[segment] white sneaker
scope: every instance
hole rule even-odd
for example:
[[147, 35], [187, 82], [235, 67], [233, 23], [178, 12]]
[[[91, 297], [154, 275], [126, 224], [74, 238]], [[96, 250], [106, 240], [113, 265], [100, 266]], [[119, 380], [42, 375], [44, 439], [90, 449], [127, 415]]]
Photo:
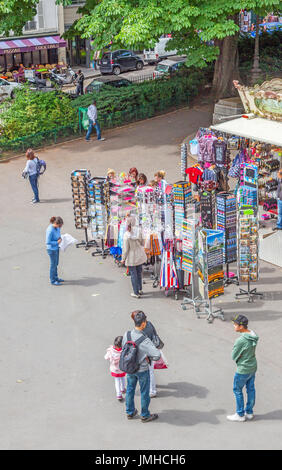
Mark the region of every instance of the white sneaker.
[[236, 413], [233, 415], [228, 415], [227, 418], [229, 421], [233, 421], [233, 422], [237, 421], [238, 422], [244, 422], [246, 418], [244, 417], [246, 416], [240, 416]]
[[100, 141], [104, 141], [107, 140], [103, 137], [99, 139], [96, 140]]
[[133, 293], [130, 294], [130, 295], [135, 298], [140, 298], [140, 295], [137, 295]]
[[141, 289], [139, 292], [139, 295], [143, 295], [144, 293]]
[[150, 393], [150, 398], [155, 398], [157, 396], [157, 392], [153, 392], [155, 393]]
[[245, 416], [247, 420], [251, 420], [255, 417], [254, 416], [253, 414], [249, 414], [245, 413]]

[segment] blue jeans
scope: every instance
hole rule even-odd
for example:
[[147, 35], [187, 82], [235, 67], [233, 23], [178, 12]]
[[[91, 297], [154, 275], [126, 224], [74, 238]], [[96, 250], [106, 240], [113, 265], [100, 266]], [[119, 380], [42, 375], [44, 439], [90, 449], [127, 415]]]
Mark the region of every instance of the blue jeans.
[[57, 269], [59, 262], [59, 249], [53, 250], [48, 249], [47, 252], [50, 258], [50, 279], [51, 283], [53, 283], [58, 280], [58, 276]]
[[96, 121], [94, 125], [94, 122], [91, 120], [89, 120], [89, 125], [88, 130], [86, 136], [86, 140], [90, 140], [90, 135], [92, 131], [93, 127], [95, 127], [97, 135], [97, 140], [100, 140], [101, 138], [101, 132], [99, 124], [97, 120]]
[[142, 265], [138, 265], [140, 266], [129, 266], [130, 276], [131, 274], [131, 279], [133, 290], [135, 295], [137, 295], [140, 293], [138, 292], [142, 290]]
[[127, 374], [127, 380], [126, 403], [126, 413], [131, 416], [135, 410], [135, 402], [134, 404], [135, 391], [138, 380], [139, 381], [141, 397], [141, 417], [149, 417], [150, 413], [148, 408], [150, 403], [150, 376], [149, 369], [143, 372], [138, 372], [134, 374]]
[[[249, 374], [241, 374], [235, 373], [233, 386], [233, 390], [236, 400], [236, 411], [239, 416], [244, 416], [245, 412], [248, 414], [253, 414], [253, 408], [255, 404], [255, 373]], [[243, 387], [246, 386], [247, 396], [247, 401], [246, 408], [244, 408], [244, 404]]]
[[34, 175], [30, 175], [29, 178], [30, 184], [34, 193], [34, 198], [38, 203], [39, 201], [38, 184], [38, 175], [36, 174]]
[[282, 229], [282, 200], [278, 199], [277, 201], [278, 209], [278, 214], [277, 227]]

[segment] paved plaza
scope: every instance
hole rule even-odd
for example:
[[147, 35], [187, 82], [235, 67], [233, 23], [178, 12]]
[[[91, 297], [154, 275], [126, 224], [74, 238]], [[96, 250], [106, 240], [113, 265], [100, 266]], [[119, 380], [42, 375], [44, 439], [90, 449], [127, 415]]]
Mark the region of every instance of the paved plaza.
[[[74, 228], [70, 175], [72, 169], [89, 168], [93, 176], [103, 176], [108, 168], [126, 171], [134, 165], [151, 179], [155, 171], [165, 169], [169, 183], [180, 179], [180, 144], [186, 136], [211, 123], [211, 110], [207, 105], [190, 109], [185, 109], [105, 133], [106, 141], [87, 143], [82, 139], [40, 151], [40, 155], [47, 163], [47, 170], [40, 180], [40, 204], [31, 205], [32, 194], [29, 184], [20, 177], [25, 164], [25, 156], [0, 165], [1, 237], [0, 327], [1, 335], [0, 347], [1, 391], [0, 449], [270, 449], [281, 449], [282, 399], [281, 351], [282, 347], [282, 271], [271, 264], [261, 263], [258, 290], [265, 293], [264, 298], [253, 303], [235, 300], [236, 285], [226, 288], [225, 295], [214, 302], [224, 310], [226, 322], [216, 319], [211, 325], [203, 318], [198, 320], [191, 309], [182, 310], [180, 300], [165, 296], [163, 290], [154, 289], [150, 283], [144, 286], [144, 299], [130, 298], [131, 285], [122, 268], [118, 268], [111, 259], [92, 258], [90, 250], [72, 248], [60, 256], [60, 274], [67, 282], [59, 288], [49, 285], [49, 260], [45, 247], [45, 232], [51, 216], [61, 216], [65, 222], [62, 233], [69, 233], [80, 240], [84, 234]], [[113, 380], [104, 357], [106, 349], [117, 336], [132, 328], [131, 311], [138, 308], [144, 310], [158, 331], [165, 344], [164, 352], [169, 362], [169, 370], [157, 371], [158, 397], [151, 400], [150, 411], [159, 413], [159, 420], [145, 425], [138, 420], [126, 420], [124, 405], [116, 401]], [[251, 326], [260, 338], [257, 349], [258, 369], [256, 384], [257, 398], [254, 422], [230, 423], [225, 416], [236, 411], [232, 388], [235, 366], [231, 359], [232, 346], [237, 337], [230, 320], [235, 313], [247, 315]], [[140, 412], [139, 393], [136, 404]]]

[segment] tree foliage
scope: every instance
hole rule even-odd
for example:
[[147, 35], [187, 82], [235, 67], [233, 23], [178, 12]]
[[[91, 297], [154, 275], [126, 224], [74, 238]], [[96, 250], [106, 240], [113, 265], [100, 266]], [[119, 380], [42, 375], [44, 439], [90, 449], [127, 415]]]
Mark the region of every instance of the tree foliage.
[[234, 35], [238, 32], [239, 28], [233, 18], [241, 9], [270, 11], [280, 6], [282, 0], [218, 0], [214, 2], [207, 0], [87, 0], [82, 16], [75, 24], [76, 31], [83, 37], [87, 38], [92, 37], [97, 48], [101, 49], [111, 42], [117, 47], [125, 47], [139, 49], [152, 47], [158, 40], [161, 35], [171, 33], [174, 38], [169, 43], [168, 48], [178, 50], [180, 54], [187, 54], [187, 65], [204, 66], [215, 59], [220, 51], [217, 46], [211, 47], [208, 42], [216, 39], [221, 40], [228, 36]]
[[20, 35], [24, 26], [26, 22], [31, 20], [36, 14], [36, 8], [39, 0], [0, 0], [0, 36], [3, 35], [9, 36], [12, 30], [16, 34]]

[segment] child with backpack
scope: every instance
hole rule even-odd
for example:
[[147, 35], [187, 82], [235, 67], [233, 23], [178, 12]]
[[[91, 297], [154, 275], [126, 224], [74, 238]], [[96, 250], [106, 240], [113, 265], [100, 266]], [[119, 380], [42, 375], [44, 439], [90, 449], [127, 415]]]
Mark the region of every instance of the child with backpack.
[[110, 370], [111, 374], [115, 381], [116, 395], [118, 401], [123, 402], [123, 397], [122, 395], [126, 393], [126, 388], [125, 379], [126, 373], [119, 369], [119, 365], [120, 357], [122, 349], [122, 343], [123, 337], [119, 336], [114, 339], [114, 345], [109, 346], [109, 347], [104, 358], [110, 361]]

